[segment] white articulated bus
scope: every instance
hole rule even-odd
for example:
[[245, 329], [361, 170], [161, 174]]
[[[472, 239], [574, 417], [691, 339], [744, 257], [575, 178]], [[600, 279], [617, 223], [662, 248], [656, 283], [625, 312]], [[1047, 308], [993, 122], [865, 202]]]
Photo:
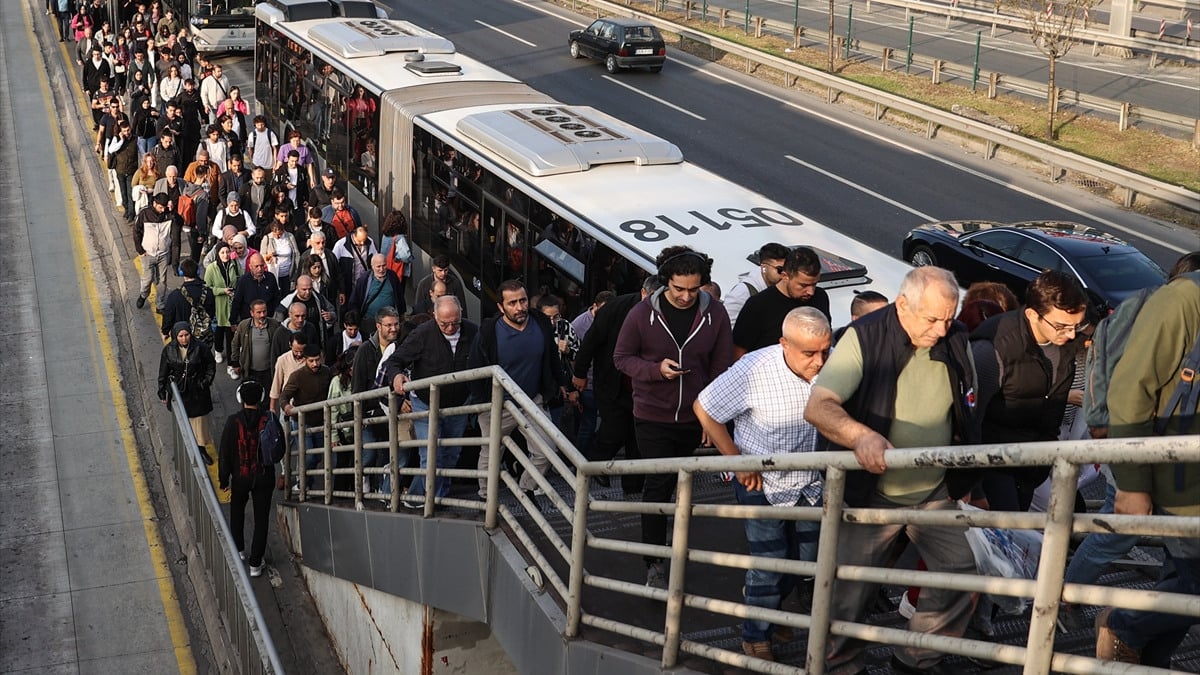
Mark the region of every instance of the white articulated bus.
[[908, 265], [685, 160], [676, 145], [590, 107], [562, 103], [478, 61], [457, 53], [452, 43], [410, 23], [396, 20], [332, 17], [293, 21], [275, 4], [257, 6], [256, 97], [261, 110], [282, 140], [284, 130], [298, 127], [324, 167], [332, 168], [350, 187], [350, 200], [375, 227], [394, 208], [406, 215], [420, 260], [415, 274], [423, 274], [432, 256], [447, 255], [480, 306], [467, 308], [473, 319], [493, 313], [496, 285], [510, 277], [524, 281], [532, 296], [549, 291], [567, 300], [569, 313], [585, 309], [598, 291], [629, 292], [639, 287], [661, 249], [683, 243], [714, 258], [712, 278], [727, 291], [751, 265], [747, 258], [766, 242], [813, 247], [823, 258], [822, 286], [829, 290], [835, 324], [846, 323], [853, 293], [871, 288], [892, 298]]

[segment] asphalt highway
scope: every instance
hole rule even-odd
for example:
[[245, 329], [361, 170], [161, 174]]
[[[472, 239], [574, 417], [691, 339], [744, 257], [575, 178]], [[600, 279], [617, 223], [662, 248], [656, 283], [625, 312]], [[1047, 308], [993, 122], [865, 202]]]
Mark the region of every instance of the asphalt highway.
[[514, 0], [498, 2], [391, 0], [394, 18], [408, 20], [453, 40], [458, 50], [525, 81], [567, 104], [593, 106], [676, 143], [688, 159], [898, 258], [906, 231], [929, 221], [976, 218], [1007, 222], [1048, 219], [1083, 222], [1128, 240], [1165, 267], [1182, 253], [1200, 248], [1198, 233], [1145, 217], [1072, 186], [1055, 184], [1021, 167], [986, 160], [951, 143], [925, 139], [797, 92], [784, 90], [674, 51], [661, 75], [629, 70], [610, 77], [599, 62], [569, 58], [566, 41], [567, 32], [589, 20], [547, 3]]

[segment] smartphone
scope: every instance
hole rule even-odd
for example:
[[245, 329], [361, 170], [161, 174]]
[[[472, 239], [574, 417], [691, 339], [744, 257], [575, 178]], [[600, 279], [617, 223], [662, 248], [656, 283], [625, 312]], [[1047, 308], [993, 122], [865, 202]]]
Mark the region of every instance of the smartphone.
[[669, 369], [675, 372], [684, 373], [691, 372], [688, 370], [686, 370], [677, 365], [668, 365]]

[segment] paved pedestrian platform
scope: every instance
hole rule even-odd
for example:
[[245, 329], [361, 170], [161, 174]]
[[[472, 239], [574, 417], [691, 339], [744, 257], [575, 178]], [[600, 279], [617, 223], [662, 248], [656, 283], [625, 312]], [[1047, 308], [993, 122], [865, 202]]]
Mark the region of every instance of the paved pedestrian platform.
[[196, 665], [140, 466], [107, 321], [109, 298], [85, 238], [86, 221], [65, 156], [79, 150], [65, 146], [50, 102], [48, 81], [34, 35], [31, 2], [3, 2], [0, 9], [0, 133], [6, 151], [0, 154], [0, 395], [0, 557], [0, 673], [192, 673]]

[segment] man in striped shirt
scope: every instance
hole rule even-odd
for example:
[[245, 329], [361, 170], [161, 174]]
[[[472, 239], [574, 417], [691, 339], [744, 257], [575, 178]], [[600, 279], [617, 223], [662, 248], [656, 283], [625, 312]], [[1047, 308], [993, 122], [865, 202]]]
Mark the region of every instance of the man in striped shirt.
[[[784, 318], [780, 342], [746, 354], [700, 393], [693, 408], [708, 438], [723, 455], [765, 455], [816, 451], [820, 437], [816, 429], [803, 418], [813, 383], [830, 351], [832, 332], [828, 320], [818, 308], [802, 307], [791, 310]], [[821, 506], [822, 486], [820, 472], [812, 471], [737, 472], [734, 492], [739, 504], [761, 506]], [[819, 522], [775, 519], [752, 519], [744, 521], [749, 548], [753, 555], [785, 559], [816, 561]], [[795, 576], [751, 568], [746, 575], [744, 590], [746, 604], [776, 610], [796, 585]], [[771, 626], [768, 622], [748, 619], [743, 624], [743, 649], [747, 655], [771, 661]], [[732, 420], [735, 424], [732, 437], [724, 425]]]

